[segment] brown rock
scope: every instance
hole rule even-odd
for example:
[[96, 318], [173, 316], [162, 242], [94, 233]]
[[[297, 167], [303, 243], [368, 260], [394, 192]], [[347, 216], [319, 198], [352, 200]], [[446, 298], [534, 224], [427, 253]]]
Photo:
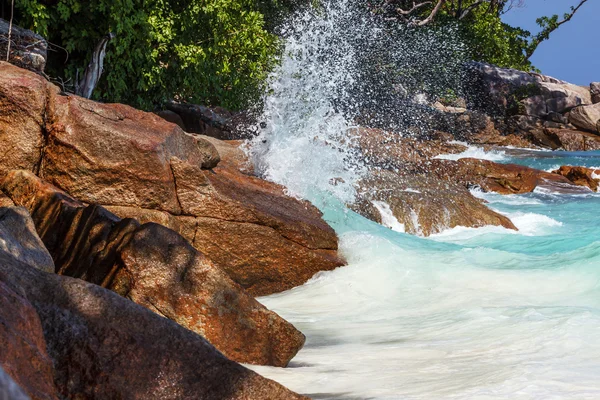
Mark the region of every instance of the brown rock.
[[46, 108], [46, 88], [47, 84], [44, 78], [34, 73], [22, 69], [0, 60], [0, 180], [9, 171], [15, 169], [26, 169], [34, 172], [39, 166], [44, 139], [43, 132], [44, 116]]
[[175, 232], [156, 224], [146, 224], [139, 229], [121, 253], [119, 262], [123, 265], [110, 287], [120, 294], [158, 313], [203, 336], [228, 357], [239, 362], [279, 366], [285, 366], [303, 345], [305, 337], [291, 325], [250, 297], [207, 259]]
[[52, 359], [55, 371], [54, 382], [62, 397], [73, 399], [232, 399], [300, 399], [304, 397], [293, 393], [274, 382], [266, 379], [227, 359], [203, 338], [167, 319], [161, 317], [136, 304], [102, 288], [78, 279], [40, 272], [16, 260], [6, 253], [0, 252], [0, 281], [14, 292], [21, 293], [35, 308], [40, 318], [49, 355]]
[[[138, 222], [130, 219], [122, 220], [102, 207], [95, 205], [86, 206], [27, 172], [13, 171], [7, 175], [2, 188], [16, 203], [29, 209], [42, 239], [53, 256], [58, 274], [79, 278], [109, 288], [205, 337], [227, 356], [239, 362], [285, 366], [303, 345], [305, 337], [290, 324], [258, 303], [224, 273], [173, 231], [155, 224], [147, 224], [140, 227]], [[220, 234], [213, 232], [208, 241]], [[234, 235], [224, 235], [230, 238], [240, 239]]]
[[575, 184], [587, 187], [594, 191], [598, 191], [598, 187], [600, 182], [600, 170], [577, 166], [561, 166], [558, 170], [552, 171], [552, 173], [561, 175], [568, 179]]
[[558, 175], [516, 164], [503, 164], [490, 161], [470, 158], [466, 158], [453, 162], [439, 160], [432, 169], [439, 177], [452, 181], [457, 181], [469, 186], [479, 186], [485, 191], [491, 191], [503, 194], [518, 194], [532, 192], [537, 186], [552, 187], [558, 189], [580, 191], [570, 180]]
[[244, 174], [227, 166], [219, 167], [210, 172], [180, 164], [173, 163], [173, 169], [177, 182], [178, 197], [184, 213], [198, 218], [193, 244], [253, 295], [264, 295], [286, 290], [304, 283], [317, 272], [337, 268], [345, 263], [337, 255], [337, 235], [323, 220], [321, 213], [308, 202], [297, 200], [284, 195], [283, 187]]
[[587, 132], [577, 130], [565, 129], [545, 129], [544, 132], [551, 140], [559, 144], [559, 147], [567, 151], [587, 151], [600, 149], [600, 136]]
[[[52, 361], [48, 355], [41, 323], [34, 307], [23, 297], [12, 290], [4, 283], [0, 281], [0, 350], [0, 365], [12, 379], [31, 399], [42, 400], [58, 399], [56, 387], [54, 385], [54, 371]], [[11, 399], [14, 397], [4, 397], [0, 388], [0, 399]], [[5, 251], [1, 248], [0, 253]]]
[[517, 230], [508, 218], [491, 210], [484, 205], [482, 201], [474, 197], [464, 186], [440, 180], [430, 175], [418, 175], [402, 176], [390, 171], [380, 171], [374, 173], [359, 184], [362, 189], [360, 201], [352, 207], [362, 215], [379, 223], [385, 222], [386, 205], [400, 224], [404, 225], [405, 232], [421, 236], [428, 236], [456, 226], [475, 227], [480, 227], [488, 225], [494, 225]]
[[121, 104], [102, 104], [74, 96], [53, 96], [50, 114], [52, 123], [48, 127], [48, 143], [44, 155], [41, 176], [45, 179], [67, 191], [73, 196], [85, 202], [159, 209], [175, 214], [181, 213], [175, 190], [176, 183], [171, 168], [172, 158], [199, 168], [212, 168], [219, 162], [218, 153], [210, 143], [187, 134], [178, 127], [151, 113], [145, 113]]
[[14, 202], [2, 192], [0, 190], [0, 208], [3, 207], [12, 207], [14, 206]]
[[572, 124], [578, 128], [596, 133], [600, 133], [598, 130], [598, 121], [600, 121], [600, 104], [596, 104], [576, 107], [569, 112], [569, 120]]

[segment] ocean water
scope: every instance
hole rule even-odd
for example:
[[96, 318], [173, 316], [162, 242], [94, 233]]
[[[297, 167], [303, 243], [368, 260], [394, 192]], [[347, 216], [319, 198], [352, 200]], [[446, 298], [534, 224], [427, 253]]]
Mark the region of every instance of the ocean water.
[[[406, 235], [370, 222], [339, 205], [322, 205], [326, 220], [339, 232], [341, 252], [348, 259], [348, 266], [320, 274], [301, 287], [259, 300], [290, 321], [307, 336], [307, 343], [288, 368], [252, 367], [262, 374], [278, 381], [295, 391], [320, 399], [596, 399], [600, 396], [600, 228], [598, 218], [600, 196], [591, 192], [584, 195], [541, 193], [504, 196], [493, 194], [475, 193], [490, 202], [491, 207], [509, 216], [519, 228], [519, 233], [494, 227], [476, 229], [456, 228], [427, 239]], [[581, 163], [581, 157], [591, 164], [597, 155], [558, 153], [552, 159], [560, 164]]]
[[[323, 211], [325, 220], [339, 233], [341, 254], [349, 261], [347, 266], [319, 274], [303, 286], [258, 300], [294, 324], [307, 336], [307, 343], [287, 368], [250, 367], [300, 393], [319, 399], [600, 399], [600, 196], [595, 193], [561, 194], [542, 189], [530, 194], [505, 196], [473, 192], [489, 202], [490, 207], [512, 218], [519, 232], [491, 226], [477, 229], [455, 228], [426, 239], [402, 233], [404, 227], [389, 215], [386, 203], [376, 204], [385, 217], [386, 228], [355, 214], [344, 205], [354, 199], [354, 185], [367, 171], [352, 146], [355, 133], [352, 115], [339, 110], [340, 97], [346, 101], [356, 78], [357, 53], [371, 51], [362, 39], [381, 35], [381, 28], [358, 17], [351, 18], [350, 0], [329, 0], [323, 10], [300, 15], [292, 22], [281, 67], [273, 74], [271, 89], [265, 100], [262, 132], [248, 147], [261, 176], [286, 186], [290, 195], [309, 199]], [[600, 166], [600, 153], [532, 152], [510, 149], [488, 153], [472, 147], [459, 157], [477, 157], [524, 164], [548, 170], [567, 164]], [[414, 44], [420, 57], [427, 56], [433, 40], [446, 40], [430, 36]]]

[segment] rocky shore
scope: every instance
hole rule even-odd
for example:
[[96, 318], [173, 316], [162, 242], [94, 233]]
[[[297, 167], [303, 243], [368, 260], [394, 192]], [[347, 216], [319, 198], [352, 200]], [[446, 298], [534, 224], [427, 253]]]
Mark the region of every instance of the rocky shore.
[[[288, 399], [303, 398], [237, 363], [285, 367], [302, 347], [306, 338], [299, 330], [253, 298], [287, 290], [305, 283], [318, 272], [344, 266], [336, 234], [314, 205], [285, 195], [285, 188], [257, 177], [241, 146], [248, 132], [238, 129], [239, 115], [198, 106], [172, 104], [166, 112], [146, 113], [121, 104], [104, 104], [67, 94], [35, 72], [0, 61], [0, 349], [0, 398], [46, 399]], [[489, 150], [504, 146], [534, 149], [581, 151], [600, 149], [600, 84], [584, 88], [541, 75], [472, 64], [474, 99], [464, 99], [464, 104], [431, 104], [429, 125], [412, 131], [411, 136], [380, 128], [361, 127], [353, 135], [368, 172], [357, 185], [358, 199], [348, 206], [365, 217], [389, 226], [391, 217], [408, 233], [427, 236], [458, 226], [475, 227], [494, 225], [517, 230], [508, 217], [493, 211], [469, 191], [474, 187], [503, 194], [529, 193], [540, 187], [572, 192], [596, 191], [600, 183], [600, 171], [567, 165], [552, 172], [460, 156], [471, 144]], [[32, 63], [11, 62], [30, 68]]]

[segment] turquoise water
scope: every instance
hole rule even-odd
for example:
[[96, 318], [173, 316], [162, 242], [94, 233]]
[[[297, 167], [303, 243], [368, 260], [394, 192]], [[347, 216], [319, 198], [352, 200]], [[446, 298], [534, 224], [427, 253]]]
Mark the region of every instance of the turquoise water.
[[[491, 226], [477, 229], [457, 228], [426, 239], [399, 233], [360, 217], [342, 205], [354, 199], [356, 183], [366, 172], [354, 145], [353, 118], [333, 105], [363, 101], [352, 96], [352, 84], [361, 78], [359, 62], [364, 53], [381, 50], [380, 45], [371, 50], [369, 43], [384, 40], [386, 31], [364, 15], [353, 15], [352, 0], [325, 0], [318, 12], [308, 12], [291, 21], [285, 43], [285, 57], [271, 78], [271, 87], [265, 99], [261, 133], [248, 147], [259, 175], [285, 186], [291, 195], [310, 200], [324, 212], [324, 216], [340, 236], [340, 252], [347, 258], [348, 266], [318, 275], [301, 287], [259, 300], [298, 327], [307, 337], [306, 345], [287, 368], [251, 367], [265, 376], [277, 380], [293, 390], [318, 399], [600, 399], [600, 229], [597, 214], [600, 209], [600, 197], [592, 192], [568, 195], [539, 190], [531, 194], [515, 196], [475, 193], [489, 201], [491, 207], [512, 218], [519, 232]], [[461, 156], [474, 156], [550, 169], [565, 164], [600, 166], [600, 153], [525, 153], [516, 149], [487, 153], [472, 147]], [[421, 59], [437, 60], [434, 48], [446, 39], [433, 35], [386, 50], [386, 59], [399, 59], [399, 65], [421, 65]], [[418, 96], [415, 101], [426, 101], [426, 96]]]
[[[592, 192], [581, 195], [563, 195], [543, 192], [510, 196], [476, 193], [490, 202], [491, 207], [511, 217], [519, 229], [518, 233], [494, 227], [476, 229], [458, 228], [427, 239], [402, 234], [372, 223], [336, 204], [321, 204], [327, 220], [339, 232], [342, 253], [347, 257], [349, 266], [319, 275], [305, 285], [287, 292], [261, 299], [263, 303], [289, 320], [307, 335], [307, 344], [287, 369], [255, 368], [260, 373], [279, 381], [294, 390], [316, 398], [337, 399], [600, 399], [600, 263], [600, 226], [597, 215], [600, 205], [600, 196]], [[538, 167], [568, 164], [595, 165], [600, 153], [553, 153], [542, 158], [521, 157], [517, 159], [506, 157], [502, 162], [517, 162]]]

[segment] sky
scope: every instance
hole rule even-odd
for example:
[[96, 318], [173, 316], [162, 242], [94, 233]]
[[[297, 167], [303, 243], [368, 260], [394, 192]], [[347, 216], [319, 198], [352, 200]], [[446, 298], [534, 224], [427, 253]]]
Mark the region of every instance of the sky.
[[[600, 82], [600, 0], [588, 0], [578, 11], [571, 21], [564, 24], [551, 34], [550, 38], [546, 41], [541, 43], [531, 59], [532, 63], [544, 74], [580, 85], [587, 85], [591, 82]], [[535, 21], [539, 16], [558, 14], [561, 20], [563, 15], [570, 10], [570, 6], [578, 4], [580, 0], [525, 0], [524, 7], [511, 10], [503, 16], [503, 21], [513, 26], [518, 26], [536, 34], [540, 30]]]

